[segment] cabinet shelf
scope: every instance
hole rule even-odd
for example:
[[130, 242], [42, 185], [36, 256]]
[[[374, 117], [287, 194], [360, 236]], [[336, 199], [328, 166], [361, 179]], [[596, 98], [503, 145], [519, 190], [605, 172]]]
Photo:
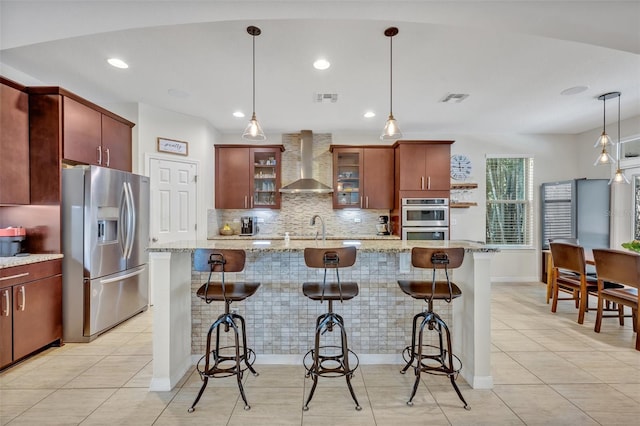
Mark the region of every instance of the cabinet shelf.
[[477, 203], [475, 202], [453, 202], [448, 206], [451, 208], [468, 208], [472, 206], [477, 206]]
[[450, 188], [452, 190], [472, 189], [476, 189], [478, 188], [478, 184], [469, 182], [470, 183], [451, 183]]

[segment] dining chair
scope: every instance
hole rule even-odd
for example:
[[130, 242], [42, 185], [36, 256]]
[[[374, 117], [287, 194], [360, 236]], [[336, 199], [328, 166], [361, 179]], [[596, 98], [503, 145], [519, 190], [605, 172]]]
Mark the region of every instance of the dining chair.
[[[548, 256], [546, 259], [547, 275], [546, 302], [548, 305], [551, 300], [553, 295], [553, 261], [552, 256], [549, 249]], [[578, 238], [549, 238], [549, 244], [553, 242], [569, 243], [572, 244], [579, 245], [579, 241]]]
[[[597, 313], [594, 331], [600, 333], [602, 319], [608, 317], [618, 317], [620, 325], [623, 325], [623, 307], [628, 306], [632, 309], [633, 329], [636, 334], [635, 349], [640, 351], [640, 316], [638, 316], [638, 310], [640, 306], [640, 298], [638, 290], [640, 286], [640, 254], [625, 251], [606, 249], [593, 249], [596, 270], [598, 275], [598, 298]], [[618, 315], [604, 315], [604, 301], [610, 301], [616, 303], [619, 307]], [[606, 282], [616, 283], [623, 286], [622, 288], [609, 288], [605, 287]]]

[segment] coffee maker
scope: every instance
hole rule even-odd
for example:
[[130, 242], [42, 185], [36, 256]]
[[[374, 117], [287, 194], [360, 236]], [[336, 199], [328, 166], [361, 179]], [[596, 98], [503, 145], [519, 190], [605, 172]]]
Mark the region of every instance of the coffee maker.
[[251, 236], [256, 234], [258, 230], [257, 225], [257, 217], [242, 216], [240, 220], [241, 225], [240, 232], [240, 236]]
[[389, 216], [383, 215], [384, 216], [379, 216], [378, 220], [378, 224], [376, 226], [377, 231], [377, 235], [390, 235], [390, 231]]

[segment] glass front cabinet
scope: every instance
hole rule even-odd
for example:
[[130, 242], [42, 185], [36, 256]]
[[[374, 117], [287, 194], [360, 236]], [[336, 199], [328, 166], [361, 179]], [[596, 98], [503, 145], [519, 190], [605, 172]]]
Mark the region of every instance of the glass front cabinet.
[[252, 185], [253, 193], [252, 195], [254, 208], [280, 208], [280, 195], [279, 191], [280, 183], [280, 166], [281, 152], [279, 149], [267, 148], [251, 148]]
[[216, 145], [215, 150], [215, 181], [216, 185], [215, 198], [215, 206], [219, 209], [242, 209], [263, 208], [280, 209], [280, 196], [279, 189], [281, 185], [281, 153], [285, 148], [281, 145], [245, 146], [239, 145]]
[[333, 154], [333, 181], [334, 185], [333, 204], [333, 209], [348, 208], [379, 209], [391, 209], [393, 205], [394, 161], [394, 154], [391, 146], [365, 146], [357, 147], [341, 145], [333, 145], [329, 148]]

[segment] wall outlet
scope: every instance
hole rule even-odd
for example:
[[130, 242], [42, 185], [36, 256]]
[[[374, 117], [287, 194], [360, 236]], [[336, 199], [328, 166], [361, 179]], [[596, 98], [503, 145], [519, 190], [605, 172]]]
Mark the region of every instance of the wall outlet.
[[361, 218], [359, 217], [355, 217], [354, 220], [355, 223], [361, 223]]

